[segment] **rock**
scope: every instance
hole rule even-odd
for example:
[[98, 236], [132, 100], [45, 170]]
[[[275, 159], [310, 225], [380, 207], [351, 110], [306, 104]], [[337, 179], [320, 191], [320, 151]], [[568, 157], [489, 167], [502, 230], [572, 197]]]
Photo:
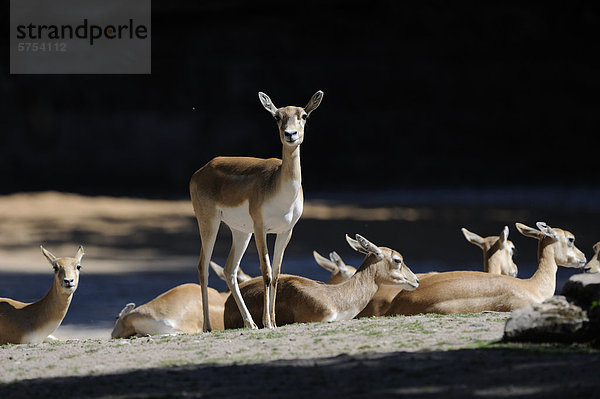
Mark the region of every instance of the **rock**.
[[589, 320], [586, 312], [576, 305], [569, 303], [564, 296], [555, 296], [539, 304], [535, 304], [512, 312], [505, 325], [504, 336], [504, 341], [529, 342], [569, 342], [580, 341], [584, 339], [586, 327]]
[[578, 305], [587, 310], [591, 306], [594, 301], [600, 301], [600, 273], [589, 274], [587, 273], [572, 275], [564, 285], [561, 294], [573, 300]]

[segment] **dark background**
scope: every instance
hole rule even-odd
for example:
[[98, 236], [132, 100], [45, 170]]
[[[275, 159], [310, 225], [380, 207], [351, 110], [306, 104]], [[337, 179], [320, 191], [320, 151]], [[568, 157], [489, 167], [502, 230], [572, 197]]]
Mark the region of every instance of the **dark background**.
[[[597, 184], [600, 69], [597, 60], [600, 16], [599, 7], [576, 1], [561, 4], [510, 2], [368, 1], [357, 5], [346, 1], [257, 3], [237, 1], [152, 1], [152, 75], [8, 75], [8, 35], [2, 41], [4, 60], [1, 66], [0, 149], [0, 193], [50, 189], [85, 193], [187, 197], [187, 184], [192, 173], [216, 155], [280, 157], [281, 149], [275, 123], [258, 101], [257, 91], [267, 92], [277, 106], [306, 104], [316, 89], [326, 92], [320, 108], [311, 115], [302, 149], [304, 187], [307, 194], [320, 191], [398, 189], [438, 186], [457, 187], [591, 186]], [[3, 18], [8, 26], [8, 11]]]

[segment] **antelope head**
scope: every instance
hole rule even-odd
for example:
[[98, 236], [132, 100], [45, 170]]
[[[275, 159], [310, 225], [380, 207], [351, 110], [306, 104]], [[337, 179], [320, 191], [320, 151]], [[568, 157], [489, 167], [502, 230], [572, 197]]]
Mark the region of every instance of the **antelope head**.
[[348, 243], [354, 250], [367, 255], [359, 270], [367, 263], [376, 263], [378, 267], [381, 271], [378, 277], [381, 283], [399, 286], [403, 289], [410, 291], [415, 290], [419, 285], [419, 281], [415, 275], [404, 262], [402, 255], [396, 251], [385, 247], [379, 247], [369, 241], [357, 233], [354, 240], [347, 235], [345, 236]]
[[121, 311], [116, 318], [115, 325], [111, 334], [111, 338], [120, 338], [129, 337], [135, 333], [135, 329], [130, 326], [127, 322], [127, 326], [123, 319], [126, 315], [130, 313], [135, 307], [135, 303], [128, 303]]
[[543, 222], [537, 222], [536, 225], [538, 229], [532, 228], [520, 223], [516, 223], [517, 229], [524, 235], [533, 238], [538, 239], [542, 245], [553, 245], [555, 261], [559, 266], [574, 268], [584, 268], [586, 261], [585, 255], [575, 245], [575, 237], [571, 232], [557, 228], [552, 228]]
[[600, 242], [598, 242], [593, 246], [594, 254], [594, 255], [590, 261], [585, 265], [584, 270], [587, 273], [596, 273], [600, 272]]
[[509, 230], [508, 226], [504, 226], [503, 230], [499, 236], [494, 236], [482, 237], [464, 228], [460, 229], [468, 242], [478, 246], [482, 249], [485, 261], [484, 262], [484, 272], [490, 272], [488, 267], [490, 263], [501, 265], [500, 274], [516, 277], [518, 272], [517, 265], [514, 263], [513, 258], [515, 247], [512, 241], [508, 240]]
[[78, 285], [79, 276], [81, 267], [81, 260], [84, 254], [83, 246], [80, 246], [74, 258], [69, 257], [57, 258], [49, 251], [42, 246], [40, 246], [44, 255], [53, 267], [55, 275], [55, 281], [54, 286], [58, 289], [60, 293], [68, 295], [74, 293]]
[[258, 93], [259, 99], [264, 108], [275, 118], [278, 126], [281, 141], [284, 146], [288, 146], [294, 148], [300, 145], [303, 141], [305, 124], [309, 116], [320, 104], [324, 93], [319, 90], [312, 97], [308, 103], [304, 108], [295, 106], [289, 106], [278, 108], [274, 105], [269, 96], [262, 92]]

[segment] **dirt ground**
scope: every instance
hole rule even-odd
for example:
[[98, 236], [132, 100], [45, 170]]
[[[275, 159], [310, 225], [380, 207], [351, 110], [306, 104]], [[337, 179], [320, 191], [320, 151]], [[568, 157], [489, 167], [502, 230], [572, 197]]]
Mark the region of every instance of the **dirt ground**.
[[295, 398], [314, 397], [466, 397], [585, 398], [598, 397], [600, 389], [595, 370], [600, 366], [600, 352], [574, 347], [505, 345], [493, 343], [501, 338], [506, 314], [485, 313], [476, 315], [394, 317], [364, 319], [333, 323], [300, 324], [281, 327], [276, 330], [237, 330], [180, 336], [158, 336], [124, 340], [91, 339], [49, 344], [8, 346], [0, 347], [0, 396], [4, 398], [52, 398], [227, 397]]
[[[108, 338], [115, 316], [126, 302], [143, 303], [177, 284], [197, 281], [196, 268], [200, 240], [189, 200], [154, 200], [84, 196], [49, 192], [0, 196], [0, 296], [32, 302], [42, 297], [52, 283], [52, 270], [39, 251], [40, 243], [59, 256], [72, 256], [81, 243], [86, 249], [80, 283], [67, 316], [55, 334], [69, 340], [55, 344], [0, 346], [0, 398], [44, 397], [111, 398], [167, 397], [328, 397], [342, 395], [349, 397], [555, 397], [600, 397], [600, 384], [594, 374], [600, 365], [600, 354], [592, 349], [569, 346], [511, 345], [499, 344], [507, 315], [492, 313], [438, 317], [426, 316], [363, 319], [344, 322], [285, 326], [273, 331], [238, 330], [183, 336], [112, 340]], [[577, 235], [577, 246], [591, 256], [591, 246], [600, 239], [596, 234], [600, 213], [589, 207], [566, 206], [562, 203], [533, 205], [436, 203], [372, 198], [363, 200], [326, 198], [307, 201], [303, 217], [298, 224], [286, 253], [283, 271], [325, 281], [329, 275], [311, 260], [312, 249], [325, 254], [336, 249], [349, 264], [358, 265], [360, 258], [344, 244], [344, 233], [360, 233], [378, 244], [398, 249], [414, 272], [481, 268], [481, 250], [465, 242], [459, 228], [464, 226], [483, 235], [497, 234], [507, 224], [516, 247], [520, 278], [530, 276], [535, 268], [536, 242], [517, 234], [513, 222], [547, 221], [551, 226], [568, 228]], [[230, 245], [227, 229], [221, 230], [213, 258], [223, 264]], [[258, 275], [257, 253], [251, 243], [242, 263], [247, 273]], [[563, 281], [577, 271], [561, 269], [557, 277], [559, 293]], [[225, 285], [212, 275], [210, 285], [220, 290]]]

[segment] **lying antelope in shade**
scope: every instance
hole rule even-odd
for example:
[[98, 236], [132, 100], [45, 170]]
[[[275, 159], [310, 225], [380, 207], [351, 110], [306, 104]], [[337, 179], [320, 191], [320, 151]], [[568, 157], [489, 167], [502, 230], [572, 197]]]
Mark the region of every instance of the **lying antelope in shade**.
[[597, 242], [593, 247], [594, 253], [593, 257], [591, 259], [586, 265], [584, 268], [585, 273], [596, 273], [600, 272], [600, 242]]
[[518, 273], [518, 269], [512, 258], [514, 253], [515, 245], [508, 239], [509, 231], [508, 226], [504, 226], [503, 230], [499, 236], [494, 236], [482, 237], [464, 228], [460, 229], [468, 242], [480, 247], [483, 252], [483, 265], [484, 271], [493, 274], [501, 274], [516, 277]]
[[[512, 242], [507, 239], [509, 231], [506, 225], [499, 236], [490, 236], [484, 238], [463, 228], [462, 231], [468, 241], [478, 245], [483, 250], [484, 258], [484, 271], [493, 274], [499, 274], [516, 275], [517, 268], [512, 259], [514, 251], [514, 246]], [[380, 316], [386, 314], [394, 298], [402, 289], [398, 287], [384, 284], [379, 289], [373, 298], [361, 312], [355, 317], [359, 318], [363, 317]], [[332, 271], [332, 280], [335, 276], [337, 282], [343, 281], [353, 274], [355, 269], [351, 266], [345, 264], [341, 258], [334, 251], [330, 256], [329, 260], [320, 255], [315, 251], [313, 254], [317, 263], [326, 269]], [[429, 276], [439, 274], [436, 272], [418, 273], [416, 275], [421, 282]]]
[[[265, 93], [259, 92], [259, 99], [264, 108], [273, 116], [277, 124], [282, 145], [282, 159], [264, 159], [245, 157], [217, 157], [195, 172], [190, 181], [190, 194], [201, 237], [201, 249], [198, 267], [200, 284], [203, 290], [204, 331], [210, 331], [209, 304], [207, 291], [209, 264], [221, 221], [230, 228], [232, 235], [232, 246], [224, 269], [227, 284], [243, 317], [244, 325], [249, 328], [257, 327], [239, 291], [236, 275], [242, 257], [253, 233], [255, 238], [265, 290], [262, 324], [268, 328], [275, 328], [275, 304], [279, 275], [284, 252], [291, 237], [293, 228], [303, 212], [303, 195], [301, 181], [300, 146], [303, 142], [305, 125], [309, 116], [321, 103], [323, 92], [317, 91], [305, 107], [290, 106], [277, 108]], [[272, 266], [269, 259], [266, 236], [269, 232], [276, 235]]]
[[522, 235], [538, 239], [538, 269], [530, 279], [520, 279], [509, 276], [469, 271], [461, 271], [442, 273], [423, 279], [420, 288], [412, 292], [401, 292], [394, 299], [386, 315], [412, 315], [422, 313], [438, 313], [442, 314], [461, 313], [473, 313], [487, 311], [507, 312], [544, 301], [554, 295], [556, 284], [556, 273], [559, 266], [578, 268], [585, 266], [585, 255], [574, 245], [575, 239], [573, 234], [565, 230], [550, 227], [544, 223], [537, 222], [538, 230], [519, 223], [515, 225]]
[[[127, 304], [118, 315], [111, 336], [113, 338], [128, 338], [134, 336], [139, 336], [167, 334], [197, 333], [202, 331], [203, 321], [202, 290], [199, 284], [187, 283], [175, 287], [167, 291], [150, 301], [136, 308], [134, 303]], [[210, 317], [213, 330], [223, 330], [223, 314], [225, 301], [229, 295], [230, 291], [220, 292], [208, 286], [208, 298], [210, 305]], [[242, 283], [252, 279], [240, 269], [237, 274], [238, 282]], [[211, 266], [220, 278], [225, 279], [222, 268], [211, 261]]]
[[[326, 284], [302, 277], [290, 275], [282, 275], [279, 282], [276, 307], [277, 324], [281, 325], [302, 322], [310, 322], [348, 320], [356, 316], [369, 302], [382, 284], [396, 285], [406, 290], [414, 290], [419, 284], [418, 279], [406, 265], [401, 254], [389, 248], [378, 247], [363, 237], [357, 234], [355, 239], [345, 236], [351, 248], [366, 255], [365, 259], [354, 275], [346, 281], [338, 284]], [[252, 315], [259, 315], [263, 310], [264, 287], [259, 279], [253, 279], [239, 286], [241, 293]], [[231, 296], [225, 303], [224, 323], [226, 328], [243, 328], [243, 320]]]
[[74, 258], [68, 257], [57, 258], [45, 248], [41, 247], [43, 253], [54, 269], [54, 276], [53, 285], [44, 297], [35, 303], [26, 303], [7, 298], [0, 298], [0, 344], [10, 343], [15, 344], [40, 343], [47, 339], [55, 339], [51, 334], [57, 329], [66, 315], [74, 293], [78, 285], [81, 262], [84, 252], [83, 247], [80, 246]]

